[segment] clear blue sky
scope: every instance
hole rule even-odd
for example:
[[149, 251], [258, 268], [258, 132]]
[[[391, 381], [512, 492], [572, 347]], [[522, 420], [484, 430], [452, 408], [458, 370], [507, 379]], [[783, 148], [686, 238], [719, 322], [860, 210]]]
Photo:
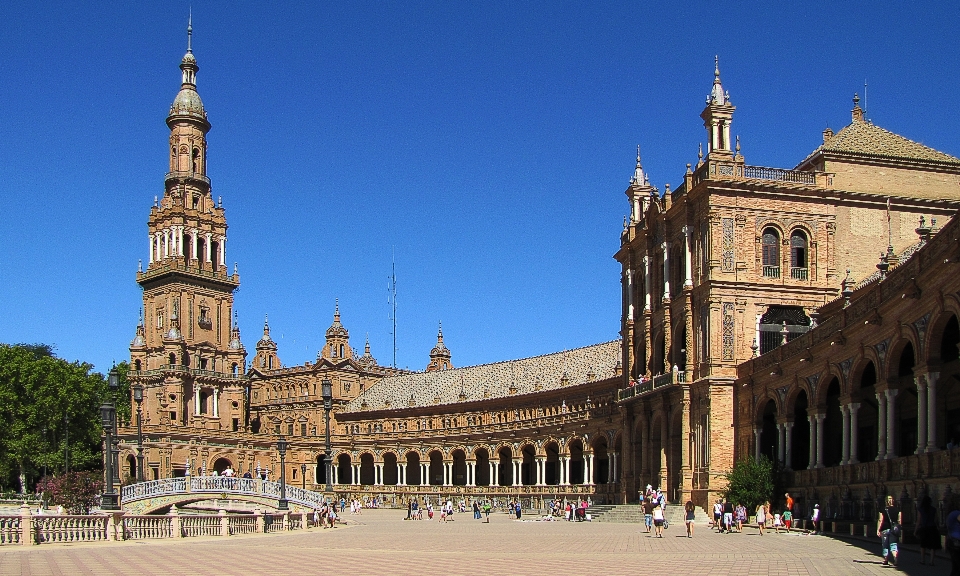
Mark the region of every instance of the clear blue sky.
[[[620, 308], [619, 268], [613, 258], [627, 205], [624, 194], [639, 143], [653, 185], [678, 184], [704, 136], [700, 112], [712, 81], [714, 55], [719, 53], [723, 82], [737, 108], [733, 124], [748, 164], [792, 167], [819, 144], [825, 125], [837, 129], [849, 122], [852, 95], [868, 81], [867, 116], [881, 126], [954, 155], [960, 155], [960, 4], [953, 2], [769, 3], [575, 2], [303, 2], [299, 3], [192, 2], [199, 89], [213, 126], [209, 136], [209, 173], [228, 214], [227, 262], [238, 262], [242, 284], [236, 298], [244, 342], [251, 356], [267, 313], [285, 365], [315, 359], [337, 297], [354, 346], [362, 348], [366, 333], [381, 365], [392, 362], [386, 283], [395, 250], [399, 293], [398, 366], [425, 368], [440, 319], [456, 366], [535, 355], [618, 338]], [[167, 169], [167, 112], [179, 86], [189, 2], [9, 3], [0, 4], [0, 215], [0, 342], [41, 342], [55, 345], [60, 357], [90, 361], [100, 371], [127, 357], [142, 298], [135, 280], [138, 259], [148, 260], [147, 215]]]

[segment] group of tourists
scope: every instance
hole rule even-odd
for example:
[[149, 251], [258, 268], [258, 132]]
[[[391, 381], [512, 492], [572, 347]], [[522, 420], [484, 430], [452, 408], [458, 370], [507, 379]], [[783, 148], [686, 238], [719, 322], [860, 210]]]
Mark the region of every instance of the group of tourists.
[[314, 526], [321, 526], [325, 529], [329, 527], [334, 529], [337, 518], [338, 520], [337, 509], [337, 502], [323, 502], [320, 507], [314, 509], [313, 518]]
[[586, 511], [589, 506], [589, 501], [580, 498], [576, 502], [572, 501], [566, 501], [558, 498], [549, 502], [549, 518], [562, 518], [567, 521], [586, 521]]
[[[664, 494], [659, 488], [655, 489], [650, 485], [647, 485], [641, 497], [640, 502], [644, 515], [644, 523], [647, 534], [654, 530], [656, 538], [662, 538], [664, 528], [669, 527], [665, 517], [666, 505], [666, 499]], [[692, 527], [688, 522], [688, 537], [692, 537]]]

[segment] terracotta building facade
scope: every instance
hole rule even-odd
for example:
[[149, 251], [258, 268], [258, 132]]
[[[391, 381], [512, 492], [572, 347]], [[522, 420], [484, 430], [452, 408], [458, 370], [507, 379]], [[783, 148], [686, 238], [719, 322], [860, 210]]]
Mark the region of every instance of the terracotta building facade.
[[[952, 234], [955, 223], [917, 235], [920, 216], [944, 225], [960, 207], [960, 161], [872, 125], [855, 99], [850, 124], [836, 132], [824, 131], [823, 144], [791, 170], [748, 165], [732, 127], [736, 109], [721, 82], [719, 66], [701, 118], [706, 130], [706, 151], [683, 171], [681, 184], [660, 190], [650, 184], [639, 155], [626, 194], [630, 208], [615, 257], [622, 267], [621, 339], [536, 357], [456, 369], [441, 328], [420, 373], [379, 366], [367, 341], [361, 352], [352, 345], [337, 301], [319, 355], [301, 364], [285, 365], [267, 320], [250, 359], [237, 326], [233, 298], [241, 278], [226, 266], [227, 224], [225, 210], [207, 175], [206, 135], [211, 126], [197, 90], [198, 64], [189, 45], [181, 65], [181, 86], [167, 117], [170, 156], [163, 197], [155, 199], [148, 218], [148, 265], [135, 276], [143, 292], [143, 314], [130, 347], [130, 382], [143, 387], [144, 476], [147, 480], [227, 470], [280, 477], [277, 439], [287, 439], [286, 482], [321, 491], [329, 481], [338, 494], [378, 495], [396, 505], [415, 495], [454, 494], [540, 500], [552, 497], [586, 497], [595, 502], [633, 502], [645, 484], [666, 488], [669, 499], [705, 504], [724, 488], [724, 475], [743, 454], [767, 453], [794, 466], [794, 485], [809, 490], [849, 472], [876, 449], [862, 438], [876, 436], [883, 455], [943, 444], [960, 426], [944, 374], [942, 342], [957, 330], [945, 314], [957, 306], [946, 278], [935, 275], [902, 284], [917, 294], [910, 304], [882, 290]], [[831, 324], [864, 307], [865, 298], [877, 299], [877, 318], [903, 318], [916, 330], [917, 318], [926, 318], [923, 335], [892, 319], [874, 334], [871, 322], [853, 329]], [[122, 476], [136, 477], [136, 426], [120, 429]], [[861, 351], [837, 361], [838, 348], [797, 347], [834, 328], [846, 349]], [[926, 394], [924, 425], [902, 424], [884, 437], [876, 428], [924, 411], [906, 399]], [[325, 381], [331, 384], [330, 453], [326, 448], [326, 414], [321, 392]], [[819, 447], [838, 425], [848, 432], [837, 462], [833, 443]], [[817, 358], [820, 387], [809, 383], [808, 370], [783, 363], [812, 361]], [[913, 351], [915, 382], [899, 372], [908, 342]], [[888, 440], [911, 426], [926, 426], [916, 439]], [[878, 414], [863, 410], [870, 397], [886, 402]], [[875, 382], [863, 385], [867, 360], [873, 361]], [[919, 452], [906, 466], [923, 466]], [[881, 251], [887, 268], [874, 266]]]

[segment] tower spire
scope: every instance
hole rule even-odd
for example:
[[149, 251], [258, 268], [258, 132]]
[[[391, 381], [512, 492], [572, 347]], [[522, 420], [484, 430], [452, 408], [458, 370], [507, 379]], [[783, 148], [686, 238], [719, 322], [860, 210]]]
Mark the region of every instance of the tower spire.
[[188, 43], [187, 44], [187, 53], [192, 53], [192, 8], [191, 6], [188, 19], [187, 36]]
[[645, 179], [641, 161], [640, 145], [638, 143], [637, 148], [637, 153], [635, 171], [633, 176], [630, 182], [633, 185], [641, 186], [645, 184]]

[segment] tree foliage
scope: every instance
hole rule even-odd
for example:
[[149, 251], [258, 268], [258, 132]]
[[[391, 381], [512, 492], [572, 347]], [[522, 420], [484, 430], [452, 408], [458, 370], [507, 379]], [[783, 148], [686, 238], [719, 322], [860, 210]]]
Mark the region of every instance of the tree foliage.
[[108, 392], [104, 375], [93, 372], [90, 364], [78, 362], [71, 363], [55, 357], [52, 347], [42, 344], [0, 345], [0, 418], [5, 425], [0, 428], [0, 484], [6, 486], [17, 485], [22, 493], [45, 471], [51, 473], [65, 471], [68, 446], [70, 469], [87, 470], [102, 468], [101, 434], [99, 407]]
[[771, 460], [762, 454], [759, 459], [749, 457], [736, 462], [733, 469], [725, 475], [728, 483], [724, 496], [733, 503], [741, 503], [751, 511], [762, 503], [773, 500], [774, 495], [776, 470]]
[[99, 504], [100, 496], [103, 489], [103, 473], [96, 471], [86, 471], [64, 473], [54, 477], [48, 476], [41, 479], [37, 485], [37, 490], [49, 504], [63, 506], [69, 514], [88, 514], [93, 507]]

